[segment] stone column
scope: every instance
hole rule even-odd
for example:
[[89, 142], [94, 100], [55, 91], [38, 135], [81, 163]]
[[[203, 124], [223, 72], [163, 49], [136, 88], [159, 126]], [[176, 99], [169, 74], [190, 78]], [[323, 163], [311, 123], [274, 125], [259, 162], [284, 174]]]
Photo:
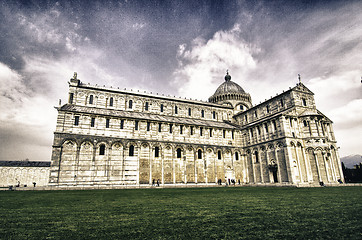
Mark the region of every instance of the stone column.
[[196, 151], [194, 151], [194, 182], [196, 185], [197, 181], [197, 158], [198, 152]]
[[245, 184], [246, 182], [248, 183], [250, 182], [248, 168], [248, 164], [246, 158], [246, 154], [242, 154], [243, 164], [244, 170], [243, 168], [244, 176], [244, 180]]
[[[288, 147], [285, 147], [287, 151], [284, 150], [284, 154], [286, 165], [287, 174], [288, 182], [294, 183], [294, 178], [292, 176], [290, 164], [290, 160], [292, 156], [291, 152], [290, 147], [286, 146]], [[289, 156], [291, 157], [288, 157]]]
[[208, 184], [208, 178], [207, 171], [208, 167], [207, 158], [207, 150], [204, 146], [204, 159], [203, 157], [204, 165], [203, 163], [204, 171], [205, 183]]
[[332, 174], [332, 178], [335, 183], [337, 181], [336, 176], [336, 174], [334, 162], [332, 154], [330, 154], [330, 159], [329, 157], [331, 168]]
[[261, 154], [259, 154], [259, 152], [261, 152], [262, 152], [261, 148], [260, 151], [259, 150], [258, 153], [259, 156], [258, 156], [260, 160], [259, 162], [260, 166], [260, 170], [261, 182], [264, 183], [263, 168], [262, 164], [263, 165], [262, 157], [261, 159]]
[[337, 161], [340, 177], [341, 181], [345, 182], [344, 181], [344, 176], [341, 163], [342, 162], [338, 161], [340, 159], [338, 150], [337, 149], [339, 148], [335, 149], [334, 148], [336, 163]]
[[[268, 147], [266, 147], [265, 152], [265, 157], [266, 155], [265, 159], [266, 163], [266, 167], [268, 168], [269, 158], [268, 153]], [[269, 182], [272, 182], [270, 176], [270, 170], [268, 169], [268, 172]]]
[[79, 158], [81, 146], [77, 146], [76, 155], [76, 161], [75, 159], [76, 164], [75, 169], [75, 173], [73, 174], [75, 174], [74, 178], [75, 182], [77, 182], [78, 174], [79, 162]]
[[256, 183], [255, 167], [254, 162], [253, 153], [251, 150], [250, 155], [251, 153], [251, 159], [253, 174], [253, 182]]
[[309, 158], [309, 156], [307, 160], [305, 153], [305, 149], [304, 151], [305, 148], [301, 147], [301, 149], [305, 163], [306, 172], [308, 181], [309, 182], [313, 181], [312, 171], [311, 168]]
[[149, 184], [153, 185], [152, 184], [153, 182], [152, 173], [152, 163], [153, 163], [152, 159], [153, 161], [152, 156], [152, 148], [150, 144], [148, 146], [149, 150], [148, 152], [149, 158], [148, 156], [149, 162]]
[[161, 158], [161, 169], [162, 167], [161, 182], [163, 186], [164, 184], [164, 153], [163, 149], [164, 147], [161, 148], [162, 150], [160, 154]]
[[298, 169], [300, 181], [302, 183], [304, 182], [302, 172], [300, 165], [300, 160], [298, 152], [297, 146], [294, 146], [295, 151], [296, 155], [297, 160], [296, 158], [296, 160], [298, 165]]
[[57, 184], [59, 184], [60, 176], [61, 164], [62, 160], [62, 156], [63, 146], [58, 147], [60, 148], [58, 163], [57, 176], [57, 181], [56, 179]]
[[93, 150], [92, 162], [91, 169], [91, 184], [95, 183], [94, 182], [96, 172], [95, 165], [95, 160], [97, 147], [97, 143], [98, 142], [94, 141]]
[[176, 158], [175, 157], [175, 150], [176, 150], [174, 146], [171, 147], [172, 151], [171, 149], [172, 153], [172, 163], [173, 171], [172, 169], [173, 175], [173, 184], [177, 183], [176, 182], [176, 172], [175, 167], [176, 163], [174, 162], [178, 159]]
[[277, 148], [274, 148], [274, 152], [276, 161], [277, 162], [278, 170], [278, 182], [281, 183], [282, 183], [281, 176], [281, 172], [280, 168], [281, 168], [278, 157]]
[[319, 164], [317, 155], [315, 151], [313, 151], [314, 159], [315, 157], [317, 171], [319, 182], [322, 182], [321, 175], [319, 167]]
[[112, 153], [112, 145], [111, 143], [108, 149], [108, 157], [107, 159], [105, 173], [107, 181], [111, 180], [110, 179], [110, 165]]
[[327, 181], [330, 182], [332, 181], [330, 181], [330, 177], [329, 174], [330, 176], [328, 169], [329, 166], [327, 166], [327, 163], [325, 155], [327, 153], [324, 151], [322, 151], [322, 156], [324, 163], [326, 173], [327, 177]]

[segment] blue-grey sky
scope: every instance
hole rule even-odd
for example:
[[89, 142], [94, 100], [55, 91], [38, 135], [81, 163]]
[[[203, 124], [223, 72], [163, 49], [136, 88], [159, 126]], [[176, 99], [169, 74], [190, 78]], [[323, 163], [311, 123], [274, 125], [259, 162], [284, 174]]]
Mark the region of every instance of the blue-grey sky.
[[356, 1], [153, 1], [0, 1], [0, 160], [15, 160], [28, 158], [32, 160], [49, 160], [57, 113], [53, 106], [58, 105], [58, 99], [66, 100], [68, 86], [67, 82], [76, 71], [82, 82], [131, 89], [137, 89], [197, 99], [206, 100], [223, 81], [226, 69], [230, 71], [233, 80], [250, 92], [254, 105], [297, 84], [297, 74], [301, 74], [303, 83], [314, 92], [317, 108], [334, 121], [334, 128], [341, 155], [361, 154], [362, 126], [362, 1]]

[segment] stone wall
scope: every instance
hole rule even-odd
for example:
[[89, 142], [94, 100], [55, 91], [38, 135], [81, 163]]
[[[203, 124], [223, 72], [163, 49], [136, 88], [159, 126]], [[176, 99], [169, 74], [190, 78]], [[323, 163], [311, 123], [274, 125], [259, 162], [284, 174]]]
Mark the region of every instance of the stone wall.
[[25, 167], [5, 166], [0, 166], [0, 187], [7, 187], [11, 185], [15, 186], [20, 183], [21, 188], [25, 185], [28, 187], [33, 187], [33, 182], [36, 182], [36, 186], [47, 186], [49, 181], [49, 167]]

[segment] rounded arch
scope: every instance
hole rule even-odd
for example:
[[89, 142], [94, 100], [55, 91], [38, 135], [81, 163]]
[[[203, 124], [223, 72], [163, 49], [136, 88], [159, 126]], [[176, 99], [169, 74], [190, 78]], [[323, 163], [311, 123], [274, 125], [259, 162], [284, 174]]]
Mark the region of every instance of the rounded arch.
[[197, 151], [197, 159], [203, 159], [203, 150], [200, 148], [198, 148]]
[[214, 153], [214, 149], [210, 147], [208, 147], [207, 149], [206, 147], [206, 152], [213, 153]]
[[93, 142], [90, 138], [86, 138], [81, 140], [79, 145], [81, 146], [85, 143], [89, 143], [93, 146], [94, 146]]
[[96, 143], [96, 147], [99, 148], [99, 146], [103, 144], [103, 146], [104, 144], [106, 148], [110, 145], [105, 141], [102, 140]]
[[282, 142], [277, 142], [276, 145], [277, 148], [281, 148], [285, 146], [284, 145]]
[[189, 144], [186, 148], [187, 151], [195, 151], [195, 149], [190, 145]]
[[115, 141], [111, 143], [111, 147], [114, 148], [123, 148], [124, 147], [122, 142], [120, 141]]
[[315, 149], [313, 147], [309, 147], [305, 150], [309, 152], [310, 151], [314, 151]]
[[325, 150], [321, 147], [319, 146], [315, 148], [314, 151], [319, 151], [323, 152]]
[[70, 142], [76, 145], [77, 147], [78, 143], [77, 140], [74, 138], [66, 138], [62, 140], [61, 145], [62, 147], [66, 142]]

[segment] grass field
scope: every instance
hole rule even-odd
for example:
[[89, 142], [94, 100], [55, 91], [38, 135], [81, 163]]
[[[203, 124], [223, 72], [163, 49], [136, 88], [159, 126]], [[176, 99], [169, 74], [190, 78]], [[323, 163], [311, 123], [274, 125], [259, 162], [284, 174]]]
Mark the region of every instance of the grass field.
[[6, 239], [362, 239], [362, 187], [293, 188], [269, 187], [225, 187], [219, 188], [145, 189], [62, 191], [0, 191], [0, 239]]

